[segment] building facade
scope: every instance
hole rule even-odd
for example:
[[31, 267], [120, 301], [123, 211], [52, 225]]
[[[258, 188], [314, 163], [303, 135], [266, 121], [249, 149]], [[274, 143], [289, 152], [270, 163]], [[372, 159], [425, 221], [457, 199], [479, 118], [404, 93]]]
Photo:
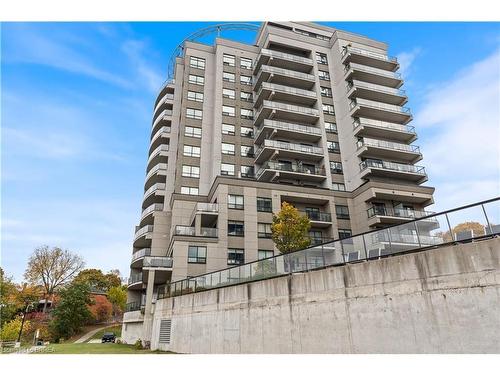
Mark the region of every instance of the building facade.
[[433, 203], [434, 188], [420, 185], [428, 180], [425, 169], [417, 164], [422, 158], [419, 148], [412, 143], [417, 139], [405, 94], [397, 60], [387, 55], [387, 45], [363, 36], [307, 22], [264, 22], [260, 28], [254, 46], [216, 37], [214, 45], [185, 42], [182, 56], [176, 59], [174, 78], [161, 89], [155, 103], [141, 217], [134, 236], [127, 309], [124, 318], [123, 337], [128, 343], [137, 340], [149, 341], [157, 289], [165, 283], [272, 256], [277, 253], [271, 238], [272, 213], [278, 211], [283, 201], [291, 203], [311, 219], [311, 242], [315, 244], [407, 221], [426, 215], [425, 207]]

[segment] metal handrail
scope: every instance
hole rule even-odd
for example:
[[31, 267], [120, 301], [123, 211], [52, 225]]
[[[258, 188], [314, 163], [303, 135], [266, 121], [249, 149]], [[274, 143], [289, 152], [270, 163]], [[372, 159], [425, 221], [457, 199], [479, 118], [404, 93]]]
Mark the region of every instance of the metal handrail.
[[263, 172], [267, 169], [282, 171], [301, 173], [308, 174], [326, 176], [326, 171], [324, 167], [319, 168], [315, 166], [314, 168], [309, 167], [305, 166], [295, 163], [283, 163], [271, 161], [266, 161], [268, 162], [263, 163], [261, 167], [258, 171], [256, 175], [257, 178], [261, 176]]
[[151, 249], [149, 248], [143, 248], [133, 253], [131, 261], [133, 262], [134, 261], [145, 256], [146, 256], [150, 255], [151, 251]]
[[353, 127], [356, 128], [359, 126], [364, 125], [373, 126], [381, 128], [391, 129], [399, 131], [411, 133], [415, 134], [416, 132], [414, 126], [394, 123], [378, 120], [369, 119], [365, 118], [359, 118], [353, 122]]
[[303, 145], [295, 143], [289, 143], [285, 142], [266, 139], [262, 145], [256, 149], [256, 155], [258, 155], [265, 147], [278, 148], [278, 149], [294, 151], [307, 153], [311, 154], [322, 155], [324, 150], [320, 147], [311, 146]]
[[268, 100], [264, 100], [261, 106], [258, 110], [259, 114], [263, 107], [267, 107], [285, 110], [288, 111], [306, 114], [315, 116], [319, 116], [319, 110], [318, 110], [314, 108], [310, 108], [301, 106], [293, 105], [277, 102], [270, 101]]
[[348, 53], [352, 52], [379, 59], [391, 62], [397, 62], [397, 58], [395, 57], [390, 56], [378, 53], [365, 50], [354, 47], [349, 47], [347, 46], [343, 48], [341, 55], [342, 58]]
[[288, 86], [272, 83], [267, 82], [263, 82], [257, 94], [257, 98], [260, 95], [262, 90], [265, 89], [281, 92], [289, 93], [294, 94], [306, 96], [313, 98], [316, 98], [317, 96], [316, 92], [314, 91], [307, 90]]
[[387, 110], [400, 113], [405, 113], [410, 114], [410, 109], [407, 107], [383, 103], [375, 101], [365, 99], [355, 98], [357, 99], [353, 99], [350, 103], [350, 109], [354, 108], [358, 105], [362, 105], [373, 108]]
[[271, 57], [275, 57], [284, 59], [297, 62], [303, 63], [311, 65], [313, 64], [313, 60], [308, 58], [296, 55], [281, 52], [268, 49], [261, 49], [260, 53], [257, 59], [257, 62], [260, 58], [260, 55], [267, 55]]
[[422, 166], [406, 164], [370, 159], [366, 159], [360, 163], [360, 170], [362, 171], [367, 168], [374, 167], [372, 168], [377, 168], [391, 170], [403, 172], [415, 173], [417, 174], [426, 175], [425, 168]]
[[[403, 224], [396, 225], [359, 234], [354, 236], [325, 243], [289, 253], [283, 254], [233, 267], [192, 277], [166, 284], [159, 289], [158, 299], [197, 292], [201, 291], [260, 280], [337, 265], [432, 248], [441, 245], [490, 237], [500, 234], [500, 225], [493, 225], [487, 213], [492, 211], [497, 213], [500, 209], [500, 197], [407, 221]], [[482, 231], [470, 231], [466, 237], [459, 237], [454, 229], [459, 223], [455, 220], [480, 222], [483, 227]], [[455, 227], [450, 226], [453, 221]], [[474, 208], [473, 212], [467, 210]], [[452, 215], [457, 212], [461, 214]]]
[[375, 216], [385, 216], [406, 218], [410, 218], [412, 219], [417, 218], [421, 218], [435, 214], [435, 212], [422, 210], [408, 209], [393, 207], [377, 206], [373, 206], [367, 209], [368, 218]]
[[312, 126], [308, 126], [299, 124], [289, 123], [280, 121], [265, 119], [259, 130], [254, 138], [258, 138], [259, 134], [262, 132], [264, 127], [269, 127], [273, 128], [304, 133], [321, 136], [322, 133], [320, 129]]
[[402, 78], [400, 73], [388, 71], [386, 70], [370, 67], [363, 65], [355, 63], [350, 63], [345, 66], [344, 71], [346, 75], [351, 69], [356, 70], [363, 71], [369, 73], [371, 73], [390, 78], [395, 78], [393, 79], [401, 80]]
[[420, 153], [419, 146], [414, 145], [410, 145], [394, 142], [380, 140], [368, 138], [363, 138], [357, 142], [358, 149], [364, 146], [369, 146], [382, 148], [395, 150], [416, 153]]
[[130, 276], [128, 280], [128, 285], [130, 285], [136, 283], [143, 280], [143, 276], [142, 272], [139, 273], [135, 274]]
[[393, 88], [381, 85], [374, 84], [356, 80], [351, 81], [353, 82], [348, 82], [346, 87], [347, 87], [348, 92], [352, 87], [359, 88], [363, 88], [396, 95], [401, 96], [406, 96], [406, 94], [405, 90], [401, 89]]
[[[292, 70], [276, 67], [274, 66], [262, 65], [260, 71], [259, 76], [263, 72], [273, 73], [287, 76], [305, 80], [310, 81], [314, 81], [315, 79], [314, 75], [309, 74], [307, 73], [299, 72]], [[256, 81], [258, 80], [257, 78]]]

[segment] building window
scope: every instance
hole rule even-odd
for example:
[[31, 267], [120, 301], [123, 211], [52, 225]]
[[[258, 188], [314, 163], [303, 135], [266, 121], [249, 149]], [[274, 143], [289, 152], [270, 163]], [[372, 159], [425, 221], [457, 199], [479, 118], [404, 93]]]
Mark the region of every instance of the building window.
[[241, 126], [240, 129], [240, 135], [243, 137], [253, 138], [253, 128]]
[[244, 222], [238, 221], [228, 221], [228, 236], [240, 236], [240, 237], [244, 236]]
[[244, 157], [254, 157], [253, 147], [251, 146], [249, 146], [241, 145], [241, 151], [240, 155]]
[[254, 167], [252, 166], [248, 166], [242, 165], [240, 168], [241, 177], [246, 178], [250, 178], [254, 177]]
[[228, 195], [228, 208], [232, 209], [236, 209], [243, 210], [244, 208], [244, 196], [236, 195], [230, 195], [232, 194]]
[[330, 162], [330, 169], [331, 173], [340, 174], [342, 174], [343, 173], [342, 164], [341, 162], [331, 161]]
[[318, 64], [326, 64], [328, 63], [327, 56], [326, 54], [318, 52], [316, 52], [316, 60]]
[[235, 65], [235, 55], [223, 54], [223, 65], [230, 66], [234, 67]]
[[202, 130], [201, 128], [186, 126], [185, 129], [185, 136], [190, 137], [197, 138], [201, 138]]
[[182, 176], [185, 177], [199, 178], [200, 176], [200, 167], [196, 166], [187, 165], [183, 165], [182, 168]]
[[272, 199], [270, 198], [265, 198], [257, 197], [257, 211], [260, 212], [272, 212]]
[[246, 119], [253, 119], [253, 111], [250, 109], [241, 108], [240, 112], [241, 114], [241, 118]]
[[274, 251], [272, 250], [258, 250], [258, 260], [260, 260], [272, 257], [274, 256]]
[[223, 81], [233, 83], [235, 82], [235, 74], [227, 72], [223, 72]]
[[223, 88], [223, 96], [224, 98], [235, 99], [235, 90], [231, 89]]
[[185, 145], [184, 144], [183, 151], [183, 155], [186, 156], [194, 157], [199, 158], [201, 154], [201, 148], [197, 146]]
[[186, 117], [189, 118], [200, 120], [202, 119], [203, 111], [198, 109], [188, 108], [186, 108]]
[[272, 238], [271, 224], [267, 223], [258, 223], [258, 238]]
[[190, 74], [188, 78], [188, 82], [197, 85], [204, 85], [204, 78], [203, 76], [193, 75]]
[[188, 100], [190, 100], [198, 102], [203, 102], [204, 98], [204, 94], [199, 92], [189, 91], [187, 96]]
[[235, 107], [229, 106], [223, 106], [222, 109], [222, 114], [231, 117], [235, 117]]
[[322, 107], [323, 113], [333, 115], [335, 115], [334, 106], [329, 104], [322, 104]]
[[206, 262], [206, 256], [207, 248], [204, 246], [189, 246], [188, 249], [188, 263], [200, 263], [205, 264]]
[[240, 67], [246, 69], [252, 69], [252, 60], [250, 59], [241, 57], [240, 60]]
[[334, 153], [340, 153], [340, 150], [339, 143], [335, 141], [327, 141], [328, 151]]
[[349, 219], [349, 213], [348, 206], [342, 205], [335, 205], [335, 207], [336, 215], [337, 219]]
[[222, 134], [231, 135], [235, 135], [235, 129], [234, 125], [226, 124], [223, 123], [222, 126]]
[[203, 58], [192, 56], [190, 58], [190, 67], [204, 70], [205, 68], [205, 59]]
[[320, 70], [318, 72], [318, 76], [320, 80], [330, 81], [330, 77], [329, 72]]
[[240, 76], [240, 83], [244, 85], [252, 85], [252, 78], [251, 76], [241, 75]]
[[349, 229], [338, 229], [339, 239], [344, 239], [352, 236], [352, 231]]
[[253, 98], [252, 93], [248, 93], [248, 92], [241, 91], [240, 94], [240, 99], [243, 101], [252, 102], [253, 100]]
[[329, 122], [325, 122], [325, 129], [327, 133], [337, 133], [337, 127], [336, 123]]
[[226, 143], [222, 143], [222, 154], [229, 155], [235, 155], [235, 145], [233, 144]]
[[235, 165], [233, 164], [229, 164], [221, 163], [221, 175], [232, 176], [236, 175], [235, 174]]
[[321, 95], [321, 96], [326, 97], [332, 97], [332, 92], [331, 88], [325, 87], [320, 87]]
[[222, 134], [231, 135], [235, 135], [235, 129], [234, 125], [228, 124], [224, 124], [223, 122], [222, 127]]
[[337, 191], [346, 191], [346, 188], [344, 183], [332, 183], [332, 190]]
[[192, 195], [198, 195], [199, 193], [199, 189], [196, 187], [181, 186], [181, 194]]
[[244, 249], [228, 249], [227, 262], [228, 265], [240, 265], [244, 264]]

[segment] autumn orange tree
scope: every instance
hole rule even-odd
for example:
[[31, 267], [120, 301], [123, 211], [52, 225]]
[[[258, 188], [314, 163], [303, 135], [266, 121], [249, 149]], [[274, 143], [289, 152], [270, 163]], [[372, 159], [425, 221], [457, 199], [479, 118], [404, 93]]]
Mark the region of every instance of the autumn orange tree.
[[305, 248], [310, 245], [311, 240], [308, 234], [311, 224], [309, 219], [305, 215], [301, 215], [297, 209], [292, 205], [286, 202], [282, 202], [281, 210], [277, 214], [273, 215], [273, 221], [271, 226], [272, 238], [276, 246], [281, 253], [289, 253], [289, 252]]

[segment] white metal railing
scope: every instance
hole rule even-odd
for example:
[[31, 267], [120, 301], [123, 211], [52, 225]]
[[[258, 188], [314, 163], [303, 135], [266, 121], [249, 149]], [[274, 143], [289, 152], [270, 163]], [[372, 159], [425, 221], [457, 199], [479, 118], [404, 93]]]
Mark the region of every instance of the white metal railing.
[[419, 147], [414, 145], [410, 145], [399, 143], [387, 141], [368, 138], [364, 138], [356, 143], [359, 149], [364, 146], [369, 146], [388, 149], [416, 153], [420, 153]]
[[369, 83], [357, 80], [353, 80], [353, 81], [348, 83], [347, 85], [347, 89], [349, 90], [354, 87], [357, 88], [363, 88], [376, 91], [394, 95], [402, 96], [406, 96], [406, 94], [405, 90], [401, 89], [393, 88], [381, 85]]
[[316, 98], [317, 96], [316, 92], [314, 91], [307, 90], [288, 86], [277, 84], [267, 82], [263, 82], [257, 94], [258, 97], [261, 93], [263, 89], [266, 89], [275, 91], [288, 93], [292, 94], [305, 96], [313, 98]]
[[309, 115], [315, 116], [319, 116], [319, 110], [312, 108], [305, 107], [277, 102], [270, 101], [268, 100], [264, 100], [262, 105], [261, 106], [258, 111], [259, 114], [264, 106], [265, 107], [299, 113]]
[[140, 237], [148, 233], [153, 231], [154, 226], [152, 225], [147, 225], [138, 229], [135, 234], [134, 240], [136, 240]]
[[306, 64], [311, 65], [313, 64], [313, 60], [305, 57], [295, 55], [267, 49], [261, 49], [260, 54], [257, 59], [258, 60], [260, 59], [260, 55], [264, 55], [268, 56], [287, 60]]
[[413, 165], [384, 161], [371, 159], [367, 159], [360, 163], [360, 169], [363, 170], [367, 168], [375, 168], [403, 172], [419, 174], [424, 176], [426, 175], [425, 168], [422, 166]]
[[166, 184], [164, 183], [157, 183], [153, 185], [144, 192], [144, 199], [151, 194], [159, 190], [165, 190], [166, 186]]
[[354, 53], [374, 58], [386, 61], [393, 62], [397, 62], [397, 58], [395, 57], [388, 56], [384, 54], [374, 52], [361, 49], [354, 47], [344, 47], [342, 52], [341, 55], [342, 58], [349, 53]]
[[398, 131], [411, 133], [416, 134], [414, 126], [393, 123], [365, 118], [359, 118], [353, 122], [354, 129], [361, 125], [365, 125], [394, 130]]
[[267, 147], [272, 148], [277, 148], [282, 150], [295, 151], [310, 154], [323, 155], [323, 148], [319, 147], [303, 145], [295, 143], [289, 143], [275, 140], [265, 139], [263, 145], [258, 148], [256, 153], [257, 155], [261, 152], [263, 148]]
[[350, 63], [346, 65], [345, 70], [344, 68], [345, 73], [349, 72], [350, 69], [361, 71], [391, 78], [400, 80], [401, 78], [401, 74], [396, 72], [393, 72], [381, 69], [370, 67], [363, 65], [355, 63]]
[[410, 114], [410, 110], [409, 108], [396, 105], [388, 104], [370, 100], [357, 98], [351, 101], [350, 106], [351, 109], [355, 108], [357, 105], [374, 108], [379, 109], [386, 110], [399, 113]]
[[303, 133], [320, 136], [322, 135], [321, 129], [311, 126], [296, 124], [284, 122], [273, 120], [265, 119], [262, 125], [257, 133], [255, 138], [258, 138], [259, 134], [262, 132], [264, 127], [269, 127], [275, 129], [279, 129]]
[[168, 164], [166, 163], [161, 163], [157, 164], [148, 172], [146, 176], [146, 180], [147, 180], [153, 175], [157, 172], [161, 170], [167, 170]]
[[150, 255], [151, 251], [151, 249], [149, 248], [143, 248], [133, 253], [132, 258], [132, 262], [133, 262], [138, 259], [143, 257], [146, 256]]

